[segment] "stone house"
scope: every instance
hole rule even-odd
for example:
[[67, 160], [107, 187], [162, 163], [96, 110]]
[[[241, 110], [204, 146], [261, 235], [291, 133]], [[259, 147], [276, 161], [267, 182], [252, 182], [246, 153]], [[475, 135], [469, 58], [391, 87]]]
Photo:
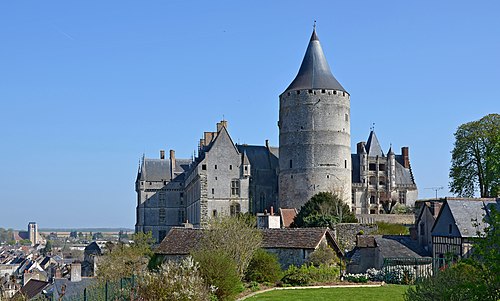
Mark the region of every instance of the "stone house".
[[276, 254], [282, 268], [286, 269], [291, 265], [300, 266], [308, 261], [309, 255], [322, 245], [327, 245], [334, 250], [339, 259], [343, 257], [343, 253], [334, 237], [333, 232], [327, 228], [284, 228], [282, 229], [262, 229], [263, 239], [262, 248], [271, 253]]
[[[276, 254], [281, 266], [285, 269], [291, 265], [295, 265], [299, 266], [306, 262], [310, 254], [322, 244], [330, 246], [336, 253], [339, 258], [343, 256], [343, 254], [334, 238], [333, 233], [327, 228], [290, 228], [284, 229], [278, 228], [276, 229], [261, 229], [263, 239], [262, 244], [262, 248], [271, 253]], [[196, 228], [189, 228], [173, 227], [155, 251], [156, 255], [163, 257], [164, 260], [179, 260], [188, 256], [192, 250], [196, 249], [202, 239], [204, 230]]]
[[425, 262], [429, 269], [429, 273], [432, 265], [432, 262], [430, 257], [431, 253], [424, 250], [416, 241], [405, 235], [358, 235], [356, 246], [352, 251], [347, 254], [348, 261], [347, 268], [347, 273], [365, 273], [367, 269], [373, 268], [380, 270], [384, 268], [389, 261], [399, 261], [399, 265], [404, 266], [406, 261], [412, 268], [417, 261], [423, 262], [418, 259], [426, 259]]
[[489, 206], [497, 206], [500, 210], [500, 200], [496, 200], [492, 198], [488, 199], [487, 198], [479, 199], [447, 198], [431, 230], [432, 240], [432, 255], [434, 259], [450, 259], [455, 260], [469, 257], [473, 246], [473, 239], [478, 237], [478, 233], [483, 232], [487, 223], [484, 217], [488, 215]]

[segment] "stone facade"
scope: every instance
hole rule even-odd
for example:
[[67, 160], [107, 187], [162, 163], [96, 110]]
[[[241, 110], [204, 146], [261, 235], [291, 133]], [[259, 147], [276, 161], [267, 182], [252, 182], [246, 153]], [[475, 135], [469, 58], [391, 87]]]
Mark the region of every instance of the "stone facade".
[[384, 208], [383, 204], [394, 200], [411, 206], [417, 196], [417, 189], [410, 166], [408, 148], [403, 146], [401, 155], [396, 155], [390, 149], [386, 157], [382, 151], [373, 130], [367, 142], [358, 144], [358, 153], [350, 154], [350, 95], [334, 77], [327, 62], [315, 31], [314, 30], [297, 76], [279, 98], [280, 104], [278, 127], [280, 148], [270, 147], [267, 139], [264, 146], [234, 144], [227, 130], [227, 121], [218, 122], [216, 132], [204, 132], [199, 144], [198, 154], [193, 159], [175, 159], [175, 151], [170, 151], [170, 157], [165, 159], [165, 151], [160, 151], [160, 159], [143, 158], [136, 181], [137, 203], [136, 231], [151, 232], [159, 242], [171, 228], [188, 221], [196, 227], [203, 227], [214, 216], [244, 212], [259, 213], [271, 208], [298, 209], [316, 193], [327, 191], [339, 194], [356, 214], [380, 214]]
[[370, 134], [367, 142], [359, 142], [357, 145], [357, 150], [356, 154], [352, 154], [352, 195], [351, 199], [353, 211], [357, 214], [379, 214], [390, 213], [395, 204], [403, 204], [412, 208], [418, 196], [418, 190], [413, 175], [410, 163], [408, 147], [402, 147], [401, 155], [396, 155], [393, 151], [391, 146], [386, 156], [382, 150], [380, 144], [373, 129]]
[[[218, 122], [216, 132], [205, 132], [200, 141], [198, 155], [192, 159], [176, 159], [174, 150], [170, 151], [170, 158], [165, 158], [165, 152], [160, 150], [160, 159], [143, 158], [136, 181], [137, 205], [136, 232], [152, 232], [154, 238], [160, 242], [172, 227], [179, 226], [188, 221], [195, 227], [201, 227], [206, 226], [210, 218], [220, 215], [233, 215], [239, 213], [254, 212], [251, 207], [259, 209], [268, 207], [276, 204], [277, 192], [277, 158], [269, 147], [238, 145], [234, 144], [227, 130], [227, 121]], [[252, 179], [252, 172], [257, 173], [258, 177]], [[250, 205], [251, 198], [254, 205]], [[257, 201], [254, 196], [260, 197]]]

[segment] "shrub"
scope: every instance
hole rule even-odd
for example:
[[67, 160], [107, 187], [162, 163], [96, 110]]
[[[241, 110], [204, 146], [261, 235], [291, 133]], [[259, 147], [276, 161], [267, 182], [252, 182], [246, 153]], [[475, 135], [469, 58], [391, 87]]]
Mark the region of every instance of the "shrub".
[[445, 269], [433, 276], [425, 279], [408, 289], [404, 296], [406, 300], [411, 301], [438, 300], [497, 300], [496, 297], [489, 295], [488, 290], [488, 286], [481, 276], [480, 270], [473, 266], [462, 262]]
[[282, 283], [296, 286], [300, 286], [307, 285], [313, 282], [328, 282], [337, 281], [339, 277], [339, 268], [335, 266], [320, 265], [319, 267], [304, 264], [299, 268], [295, 266], [291, 266], [285, 271], [285, 275], [282, 279]]
[[311, 253], [308, 259], [309, 263], [310, 263], [315, 266], [326, 265], [332, 265], [339, 261], [333, 249], [326, 244], [321, 244], [315, 251]]
[[345, 280], [349, 282], [358, 283], [367, 283], [368, 281], [368, 276], [365, 274], [346, 274], [344, 277]]
[[291, 265], [284, 273], [284, 277], [282, 278], [282, 282], [293, 286], [302, 286], [307, 285], [310, 283], [311, 279], [306, 265], [303, 265], [299, 268], [293, 265]]
[[233, 300], [238, 293], [242, 291], [243, 287], [237, 271], [236, 263], [227, 255], [215, 251], [205, 250], [201, 250], [193, 253], [193, 258], [200, 266], [200, 273], [207, 285], [214, 288], [214, 293], [220, 301], [229, 300]]
[[270, 282], [274, 283], [280, 279], [282, 275], [282, 271], [276, 255], [261, 249], [258, 249], [254, 254], [246, 271], [246, 277], [247, 281], [255, 281], [260, 283], [265, 282]]
[[340, 271], [338, 267], [337, 266], [321, 265], [319, 267], [311, 266], [308, 267], [308, 272], [312, 282], [331, 282], [336, 281], [339, 279]]
[[149, 301], [181, 301], [185, 300], [202, 301], [209, 299], [209, 291], [200, 275], [197, 264], [190, 258], [188, 258], [179, 263], [173, 262], [167, 262], [161, 266], [157, 272], [144, 272], [138, 279], [136, 287], [137, 293], [140, 300]]

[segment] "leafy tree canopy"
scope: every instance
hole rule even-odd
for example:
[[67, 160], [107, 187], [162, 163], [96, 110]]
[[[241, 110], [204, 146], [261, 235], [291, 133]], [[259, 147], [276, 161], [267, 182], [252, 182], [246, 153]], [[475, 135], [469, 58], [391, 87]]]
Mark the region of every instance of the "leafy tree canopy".
[[150, 232], [147, 235], [141, 232], [133, 235], [133, 243], [129, 246], [122, 244], [116, 246], [98, 262], [98, 278], [103, 281], [108, 280], [117, 280], [121, 278], [131, 277], [134, 274], [136, 274], [146, 270], [149, 261], [153, 253], [151, 249], [151, 246], [154, 241]]
[[235, 216], [226, 216], [212, 219], [209, 224], [207, 229], [204, 234], [199, 250], [208, 251], [214, 251], [220, 254], [226, 255], [233, 260], [236, 265], [238, 276], [242, 279], [246, 270], [255, 251], [259, 249], [262, 241], [262, 236], [260, 232], [256, 227], [255, 221], [244, 215], [239, 215]]
[[455, 144], [452, 153], [452, 162], [449, 175], [451, 179], [449, 186], [451, 192], [460, 196], [473, 197], [476, 191], [480, 192], [481, 197], [495, 197], [499, 195], [500, 191], [500, 114], [490, 114], [477, 121], [474, 121], [460, 125], [455, 134]]
[[295, 227], [328, 227], [332, 228], [335, 223], [347, 223], [358, 222], [355, 216], [351, 211], [348, 205], [344, 203], [339, 196], [330, 192], [320, 192], [312, 197], [312, 198], [301, 207], [300, 211], [294, 220], [293, 225]]

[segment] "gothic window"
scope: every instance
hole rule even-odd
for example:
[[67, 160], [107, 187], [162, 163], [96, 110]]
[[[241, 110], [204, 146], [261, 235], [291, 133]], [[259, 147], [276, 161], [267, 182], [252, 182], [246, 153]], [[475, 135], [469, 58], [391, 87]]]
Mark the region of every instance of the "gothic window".
[[347, 168], [347, 160], [345, 160], [344, 164], [345, 162], [345, 168]]
[[376, 164], [372, 163], [370, 163], [369, 166], [369, 170], [372, 171], [376, 171]]
[[164, 208], [160, 208], [159, 211], [159, 224], [164, 224], [166, 219], [166, 209]]
[[376, 181], [377, 183], [376, 178], [376, 177], [373, 176], [369, 178], [369, 184], [372, 185], [376, 185]]
[[240, 213], [241, 211], [241, 207], [239, 203], [234, 203], [230, 205], [230, 215], [233, 216], [234, 216]]
[[202, 164], [202, 170], [207, 170], [207, 168], [206, 164]]
[[185, 220], [185, 214], [184, 210], [178, 210], [178, 223], [183, 223]]
[[380, 177], [379, 180], [379, 185], [385, 185], [386, 184], [385, 179], [384, 177]]
[[375, 195], [370, 195], [370, 204], [376, 204], [376, 200]]
[[349, 116], [346, 112], [345, 116], [345, 120], [346, 122], [349, 121]]
[[229, 165], [229, 169], [232, 170], [232, 165]]
[[214, 188], [213, 187], [211, 193], [212, 191], [212, 196], [215, 192]]
[[406, 192], [404, 191], [400, 191], [399, 194], [399, 203], [404, 204], [406, 204]]
[[212, 216], [216, 218], [218, 214], [217, 211], [218, 210], [214, 210], [213, 209]]
[[240, 184], [239, 180], [232, 180], [231, 183], [231, 195], [234, 196], [239, 196], [240, 192]]
[[260, 195], [260, 210], [262, 211], [264, 210], [266, 206], [265, 205], [265, 194], [263, 191]]
[[380, 164], [379, 167], [379, 171], [385, 171], [385, 164]]
[[166, 199], [165, 192], [163, 191], [161, 191], [158, 193], [159, 197], [159, 207], [166, 207]]
[[214, 169], [217, 169], [217, 165], [216, 166], [215, 164]]

